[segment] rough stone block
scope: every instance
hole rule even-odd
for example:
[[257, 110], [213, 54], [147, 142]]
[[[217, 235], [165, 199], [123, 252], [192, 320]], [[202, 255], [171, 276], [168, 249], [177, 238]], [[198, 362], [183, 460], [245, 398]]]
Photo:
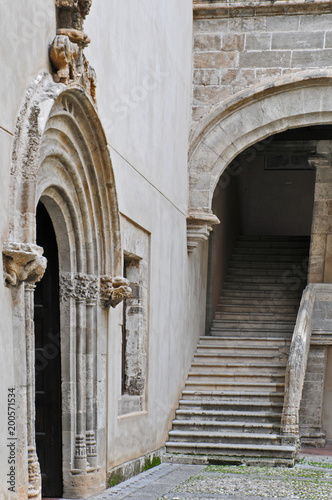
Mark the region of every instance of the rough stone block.
[[231, 18], [229, 19], [228, 30], [231, 32], [241, 32], [260, 31], [264, 31], [266, 28], [266, 18], [262, 16], [263, 17]]
[[272, 49], [282, 50], [291, 49], [315, 49], [323, 48], [324, 44], [324, 32], [304, 33], [294, 32], [292, 33], [274, 33], [272, 36]]
[[193, 101], [195, 105], [213, 105], [220, 104], [224, 100], [231, 95], [231, 89], [227, 86], [213, 87], [215, 86], [194, 86], [194, 99]]
[[287, 16], [271, 16], [266, 19], [266, 31], [277, 32], [282, 32], [297, 31], [299, 27], [300, 16]]
[[233, 83], [236, 78], [238, 74], [238, 70], [236, 69], [221, 69], [220, 73], [221, 81], [222, 84], [225, 85]]
[[316, 184], [315, 189], [315, 200], [319, 201], [320, 200], [331, 200], [332, 198], [332, 186], [330, 183], [326, 182], [320, 182]]
[[256, 78], [260, 80], [267, 78], [267, 79], [274, 78], [281, 76], [282, 72], [282, 69], [280, 68], [267, 68], [265, 69], [256, 69]]
[[210, 108], [206, 106], [205, 107], [197, 106], [192, 106], [192, 118], [194, 122], [198, 122], [199, 121], [208, 113]]
[[296, 67], [306, 68], [311, 67], [321, 67], [325, 66], [329, 67], [331, 63], [332, 53], [332, 49], [328, 49], [324, 50], [319, 50], [311, 51], [313, 50], [294, 51], [292, 54], [292, 58], [291, 65], [293, 68]]
[[328, 183], [332, 182], [332, 168], [331, 166], [327, 166], [325, 167], [321, 167], [317, 168], [316, 179], [316, 183]]
[[219, 51], [221, 47], [221, 36], [216, 34], [196, 34], [194, 38], [194, 50], [198, 52], [203, 51]]
[[324, 200], [314, 201], [314, 216], [317, 217], [325, 216], [329, 215], [328, 212], [327, 205], [328, 201]]
[[228, 31], [228, 20], [224, 19], [206, 19], [202, 20], [195, 20], [193, 25], [194, 33], [220, 33]]
[[246, 39], [245, 46], [246, 50], [270, 50], [271, 48], [271, 34], [267, 33], [260, 33], [256, 34], [248, 34], [246, 35]]
[[300, 16], [299, 31], [306, 31], [310, 32], [315, 31], [325, 31], [330, 29], [332, 21], [332, 14], [323, 13], [321, 14]]
[[240, 53], [239, 66], [243, 68], [260, 68], [281, 67], [285, 67], [290, 65], [291, 59], [291, 51], [266, 51], [262, 52], [254, 51], [252, 52], [246, 52]]
[[227, 51], [242, 51], [244, 48], [244, 40], [245, 38], [243, 34], [238, 35], [236, 34], [224, 34], [222, 38], [222, 50]]
[[238, 63], [238, 52], [205, 52], [203, 53], [196, 53], [194, 56], [194, 64], [196, 68], [220, 68], [224, 67], [233, 68], [237, 67]]
[[326, 31], [325, 38], [325, 48], [332, 48], [332, 31], [328, 31], [327, 33]]
[[313, 219], [312, 232], [314, 234], [318, 233], [321, 234], [326, 232], [327, 233], [332, 233], [332, 217], [330, 216], [325, 216], [327, 217], [322, 216], [322, 217]]
[[199, 69], [194, 71], [193, 80], [194, 85], [219, 85], [220, 83], [220, 70], [214, 69]]

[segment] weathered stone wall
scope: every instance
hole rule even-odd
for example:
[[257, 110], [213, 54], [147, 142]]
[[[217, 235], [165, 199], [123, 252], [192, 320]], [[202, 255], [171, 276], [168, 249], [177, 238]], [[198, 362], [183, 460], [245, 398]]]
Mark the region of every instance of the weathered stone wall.
[[229, 18], [199, 18], [194, 21], [193, 121], [197, 122], [215, 106], [236, 93], [264, 80], [275, 79], [283, 75], [315, 68], [329, 67], [331, 63], [332, 49], [331, 13], [317, 13], [285, 15], [274, 14], [272, 8], [270, 15], [266, 12], [250, 17], [236, 11], [233, 4], [229, 10]]

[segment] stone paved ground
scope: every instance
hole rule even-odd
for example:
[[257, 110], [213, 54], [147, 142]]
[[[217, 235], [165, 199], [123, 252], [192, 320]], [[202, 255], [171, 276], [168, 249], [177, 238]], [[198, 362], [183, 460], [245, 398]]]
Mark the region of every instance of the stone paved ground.
[[139, 500], [239, 500], [278, 499], [304, 499], [311, 500], [332, 499], [332, 455], [326, 450], [324, 455], [302, 454], [300, 462], [293, 468], [269, 467], [227, 466], [210, 466], [167, 464], [163, 464], [143, 473], [107, 490], [103, 494], [93, 497], [93, 500], [120, 500], [124, 499]]

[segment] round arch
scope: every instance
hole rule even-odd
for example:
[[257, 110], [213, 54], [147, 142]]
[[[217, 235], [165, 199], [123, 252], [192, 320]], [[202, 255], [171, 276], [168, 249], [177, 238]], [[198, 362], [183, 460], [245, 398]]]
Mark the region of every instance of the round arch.
[[328, 70], [323, 70], [318, 74], [314, 72], [300, 72], [293, 75], [287, 75], [276, 80], [263, 85], [257, 85], [234, 96], [215, 109], [203, 120], [192, 141], [189, 153], [189, 184], [190, 188], [189, 205], [189, 217], [200, 219], [213, 223], [217, 222], [211, 217], [211, 207], [214, 190], [220, 177], [226, 168], [235, 157], [245, 149], [271, 135], [293, 128], [332, 123], [332, 72]]

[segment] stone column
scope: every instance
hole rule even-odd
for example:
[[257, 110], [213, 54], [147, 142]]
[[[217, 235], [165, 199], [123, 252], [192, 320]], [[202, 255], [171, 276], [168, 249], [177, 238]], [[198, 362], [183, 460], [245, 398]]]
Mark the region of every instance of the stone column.
[[41, 475], [40, 468], [36, 451], [35, 432], [35, 346], [34, 323], [34, 298], [35, 284], [26, 283], [24, 287], [25, 295], [25, 323], [26, 345], [27, 388], [27, 420], [28, 460], [29, 487], [28, 492], [29, 498], [41, 499]]
[[85, 374], [86, 370], [85, 363], [86, 328], [85, 319], [85, 300], [79, 296], [76, 302], [76, 430], [75, 443], [74, 466], [75, 469], [81, 472], [86, 471], [87, 461], [85, 434], [85, 402], [86, 378]]
[[41, 500], [41, 479], [40, 468], [36, 451], [35, 434], [35, 356], [34, 321], [34, 297], [35, 283], [41, 280], [44, 274], [47, 262], [46, 258], [42, 256], [44, 250], [36, 245], [21, 243], [8, 242], [3, 244], [3, 261], [5, 282], [6, 286], [16, 289], [24, 283], [24, 307], [25, 329], [26, 353], [27, 419], [27, 438], [28, 460], [28, 498], [32, 498], [37, 500]]
[[95, 310], [97, 301], [92, 298], [88, 300], [86, 308], [87, 326], [87, 358], [86, 381], [87, 392], [86, 403], [86, 432], [87, 454], [87, 459], [91, 469], [95, 469], [97, 466], [97, 447], [95, 429], [95, 413], [96, 383], [96, 317]]

